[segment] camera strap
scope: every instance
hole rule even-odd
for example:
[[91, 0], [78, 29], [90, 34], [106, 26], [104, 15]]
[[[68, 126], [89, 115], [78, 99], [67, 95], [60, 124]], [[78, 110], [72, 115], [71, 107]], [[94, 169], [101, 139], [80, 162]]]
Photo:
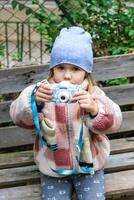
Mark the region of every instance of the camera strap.
[[44, 80], [42, 81], [37, 83], [34, 88], [32, 92], [31, 99], [31, 106], [33, 117], [34, 124], [36, 129], [36, 131], [38, 135], [41, 146], [46, 146], [51, 150], [53, 151], [57, 149], [57, 145], [49, 145], [46, 140], [42, 137], [42, 132], [40, 128], [40, 124], [38, 115], [37, 106], [35, 99], [35, 93], [42, 83], [46, 82], [46, 80]]
[[[76, 159], [80, 168], [82, 172], [89, 174], [94, 174], [94, 169], [92, 163], [90, 167], [89, 165], [85, 163], [86, 164], [82, 166], [80, 163], [82, 153], [83, 141], [83, 136], [84, 120], [84, 111], [82, 114], [82, 121], [79, 137], [78, 144], [76, 146], [78, 150], [79, 154], [79, 158], [78, 156]], [[55, 170], [50, 167], [52, 171], [58, 174], [65, 175], [78, 174], [78, 171], [76, 170], [66, 170], [62, 169], [58, 170]]]
[[[32, 92], [31, 99], [31, 106], [33, 117], [33, 119], [36, 131], [39, 138], [40, 143], [42, 147], [46, 147], [45, 146], [51, 150], [51, 151], [55, 151], [57, 149], [57, 145], [52, 145], [48, 144], [46, 140], [42, 137], [42, 132], [40, 126], [39, 118], [38, 116], [37, 105], [35, 99], [35, 93], [42, 83], [46, 82], [46, 80], [44, 80], [42, 81], [37, 83], [34, 88]], [[87, 165], [85, 164], [84, 166], [80, 165], [81, 156], [83, 144], [83, 137], [84, 119], [84, 111], [82, 114], [82, 122], [80, 131], [79, 136], [78, 144], [76, 146], [77, 150], [78, 148], [79, 155], [76, 159], [78, 163], [79, 166], [84, 173], [88, 173], [93, 174], [94, 172], [94, 170], [92, 166], [89, 167], [87, 163]], [[50, 169], [54, 172], [58, 174], [69, 175], [73, 174], [77, 174], [79, 172], [76, 170], [71, 170], [61, 169], [57, 170], [50, 167]]]
[[84, 119], [84, 112], [82, 112], [82, 123], [79, 136], [78, 144], [76, 146], [78, 150], [79, 154], [79, 157], [76, 158], [78, 163], [79, 163], [79, 165], [81, 169], [84, 173], [88, 173], [93, 174], [94, 173], [94, 169], [92, 165], [91, 166], [87, 166], [89, 165], [85, 163], [86, 164], [82, 166], [81, 164], [80, 166], [80, 162], [82, 155], [83, 140], [83, 133]]

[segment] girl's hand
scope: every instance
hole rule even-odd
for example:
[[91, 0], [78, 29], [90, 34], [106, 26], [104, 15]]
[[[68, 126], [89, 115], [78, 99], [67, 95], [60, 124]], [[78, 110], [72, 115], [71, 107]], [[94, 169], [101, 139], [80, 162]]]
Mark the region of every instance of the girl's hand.
[[43, 82], [37, 90], [35, 94], [35, 99], [38, 105], [39, 104], [43, 102], [47, 102], [51, 100], [52, 98], [52, 92], [49, 85], [44, 83]]
[[79, 104], [82, 109], [87, 113], [89, 113], [93, 116], [97, 115], [98, 111], [98, 107], [96, 102], [95, 101], [89, 93], [89, 92], [82, 90], [82, 91], [75, 93], [71, 100], [74, 101], [78, 101]]

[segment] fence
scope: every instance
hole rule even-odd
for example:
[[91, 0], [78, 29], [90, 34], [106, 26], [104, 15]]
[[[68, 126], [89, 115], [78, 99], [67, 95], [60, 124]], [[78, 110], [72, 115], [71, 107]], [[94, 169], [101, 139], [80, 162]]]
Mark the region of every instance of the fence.
[[90, 0], [92, 1], [82, 0], [45, 0], [4, 0], [0, 2], [0, 68], [5, 67], [19, 66], [23, 64], [46, 64], [49, 60], [49, 51], [51, 48], [55, 38], [62, 27], [73, 25], [83, 26], [82, 27], [91, 33], [93, 40], [93, 46], [94, 56], [99, 56], [129, 53], [134, 52], [134, 44], [133, 40], [134, 36], [133, 26], [134, 6], [133, 0], [122, 1], [116, 0], [106, 1]]
[[[31, 15], [26, 15], [24, 11], [20, 9], [20, 10], [17, 9], [13, 10], [13, 6], [12, 1], [0, 1], [0, 55], [0, 68], [5, 67], [9, 67], [25, 64], [40, 64], [48, 62], [49, 58], [49, 55], [46, 50], [45, 43], [42, 37], [42, 34], [36, 31], [35, 27], [39, 25], [40, 22], [35, 22], [31, 23], [30, 20]], [[54, 5], [54, 1], [42, 1], [44, 2], [41, 2], [46, 4], [46, 8], [51, 11], [55, 9], [57, 9], [55, 3]], [[36, 11], [39, 9], [37, 5], [33, 5], [32, 6], [31, 1], [17, 1], [20, 2], [24, 5], [26, 5], [30, 8], [34, 9]]]

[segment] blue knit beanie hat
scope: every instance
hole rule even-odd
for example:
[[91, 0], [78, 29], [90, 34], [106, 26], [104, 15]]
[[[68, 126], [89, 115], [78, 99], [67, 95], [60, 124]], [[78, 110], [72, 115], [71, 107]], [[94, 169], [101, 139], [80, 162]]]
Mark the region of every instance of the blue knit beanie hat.
[[91, 73], [92, 71], [93, 65], [93, 61], [92, 42], [91, 35], [83, 29], [79, 27], [75, 26], [68, 28], [63, 28], [60, 32], [59, 36], [56, 39], [53, 46], [51, 53], [51, 62], [49, 68], [49, 70], [60, 64], [66, 64], [64, 63], [71, 64], [72, 64], [79, 67], [88, 73]]

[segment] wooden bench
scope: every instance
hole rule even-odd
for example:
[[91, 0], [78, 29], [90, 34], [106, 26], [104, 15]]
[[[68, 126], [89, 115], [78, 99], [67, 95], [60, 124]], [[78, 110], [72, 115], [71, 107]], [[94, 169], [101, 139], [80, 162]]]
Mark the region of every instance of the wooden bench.
[[[0, 70], [0, 95], [3, 95], [7, 101], [2, 101], [0, 104], [0, 200], [40, 200], [39, 172], [33, 160], [32, 152], [32, 148], [35, 134], [33, 130], [27, 130], [17, 127], [13, 124], [9, 114], [9, 107], [15, 92], [18, 96], [19, 92], [27, 86], [45, 78], [47, 73], [47, 66], [42, 65], [40, 66], [26, 66], [10, 69]], [[94, 61], [94, 71], [93, 76], [98, 82], [121, 77], [128, 77], [131, 83], [123, 85], [106, 87], [103, 88], [107, 95], [120, 105], [123, 113], [123, 122], [119, 131], [111, 133], [107, 136], [110, 138], [111, 146], [111, 154], [105, 166], [105, 177], [106, 199], [109, 200], [115, 199], [126, 200], [134, 200], [134, 54], [130, 54], [126, 55], [122, 55], [96, 58]]]

